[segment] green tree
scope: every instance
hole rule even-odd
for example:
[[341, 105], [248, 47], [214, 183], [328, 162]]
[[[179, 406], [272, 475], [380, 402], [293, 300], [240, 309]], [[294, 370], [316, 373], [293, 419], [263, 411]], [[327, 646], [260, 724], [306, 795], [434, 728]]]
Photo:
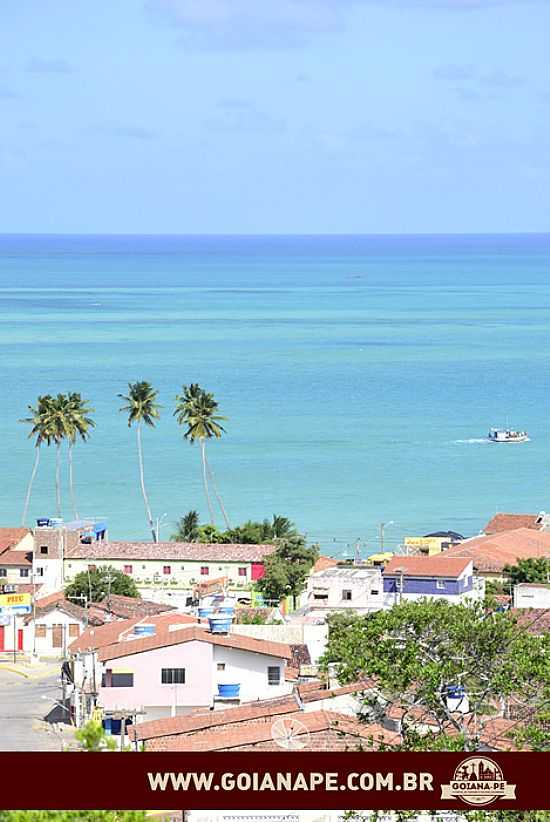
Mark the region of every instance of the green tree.
[[19, 421], [32, 426], [28, 437], [30, 439], [35, 438], [35, 455], [31, 475], [26, 494], [22, 518], [22, 525], [26, 524], [27, 517], [33, 486], [39, 466], [41, 446], [45, 443], [49, 447], [53, 438], [53, 433], [50, 424], [50, 408], [52, 400], [51, 395], [40, 395], [37, 399], [36, 406], [29, 405], [28, 409], [30, 416]]
[[75, 732], [75, 737], [83, 751], [90, 752], [112, 751], [116, 750], [116, 740], [111, 736], [107, 734], [100, 721], [90, 720]]
[[82, 398], [80, 393], [72, 392], [67, 395], [66, 412], [66, 423], [68, 446], [68, 473], [71, 502], [75, 518], [78, 519], [79, 515], [75, 499], [73, 475], [73, 449], [78, 437], [84, 442], [89, 438], [91, 428], [95, 427], [95, 423], [91, 415], [95, 410], [89, 406], [89, 401]]
[[61, 810], [18, 810], [16, 811], [0, 811], [0, 822], [75, 822], [75, 820], [83, 822], [143, 822], [148, 818], [146, 811], [96, 810], [73, 810], [69, 811]]
[[157, 401], [158, 393], [149, 382], [143, 381], [128, 384], [128, 395], [118, 394], [119, 397], [127, 403], [119, 410], [128, 414], [128, 427], [135, 423], [139, 468], [140, 483], [147, 519], [153, 538], [153, 542], [158, 542], [158, 537], [154, 523], [145, 484], [142, 438], [142, 425], [154, 428], [156, 420], [160, 419], [160, 407]]
[[515, 565], [505, 565], [504, 572], [509, 578], [512, 585], [523, 583], [550, 583], [550, 558], [541, 557], [537, 558], [519, 559]]
[[299, 534], [276, 541], [277, 550], [266, 558], [264, 563], [265, 571], [264, 575], [256, 584], [257, 588], [263, 595], [266, 600], [273, 603], [279, 603], [284, 596], [290, 595], [296, 598], [304, 589], [307, 576], [319, 555], [319, 546], [306, 546], [305, 538]]
[[86, 597], [89, 602], [98, 602], [111, 594], [139, 598], [140, 594], [134, 580], [129, 576], [111, 566], [104, 566], [93, 570], [79, 572], [65, 588], [65, 595], [68, 599], [72, 599], [77, 605], [82, 603], [81, 597]]
[[180, 542], [199, 542], [199, 517], [197, 511], [191, 510], [180, 519], [177, 524], [177, 530], [170, 537], [171, 541]]
[[[509, 613], [486, 613], [482, 606], [456, 605], [426, 600], [396, 605], [392, 609], [365, 616], [357, 616], [347, 623], [329, 617], [329, 640], [322, 664], [325, 669], [332, 663], [341, 682], [352, 682], [360, 677], [374, 678], [375, 684], [365, 699], [366, 714], [374, 721], [382, 721], [395, 704], [404, 710], [402, 725], [403, 749], [416, 750], [420, 744], [415, 715], [421, 709], [435, 730], [421, 742], [424, 749], [455, 749], [457, 735], [461, 740], [461, 749], [477, 750], [488, 718], [510, 699], [521, 699], [524, 710], [536, 716], [548, 700], [550, 677], [550, 635], [534, 636], [519, 626]], [[462, 686], [469, 703], [468, 714], [458, 713], [448, 699], [449, 687]]]
[[212, 393], [207, 392], [194, 382], [189, 385], [184, 385], [181, 394], [176, 395], [176, 404], [174, 414], [179, 425], [187, 426], [183, 436], [192, 444], [197, 440], [200, 446], [203, 484], [209, 512], [211, 525], [215, 525], [215, 519], [213, 506], [209, 490], [209, 479], [211, 482], [227, 528], [229, 529], [230, 525], [225, 508], [217, 490], [212, 472], [209, 465], [206, 453], [206, 442], [211, 439], [220, 439], [225, 431], [221, 424], [226, 418], [217, 413], [218, 405]]

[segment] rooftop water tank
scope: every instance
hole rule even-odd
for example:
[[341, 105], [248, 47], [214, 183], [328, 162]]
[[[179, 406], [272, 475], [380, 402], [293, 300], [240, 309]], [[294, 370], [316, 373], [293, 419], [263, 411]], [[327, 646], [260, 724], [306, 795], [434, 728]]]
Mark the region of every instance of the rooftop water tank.
[[213, 615], [208, 618], [211, 633], [218, 634], [224, 634], [229, 633], [232, 621], [232, 617], [228, 615], [218, 615], [220, 616]]
[[218, 684], [218, 694], [220, 697], [231, 698], [235, 698], [239, 697], [240, 689], [240, 684]]

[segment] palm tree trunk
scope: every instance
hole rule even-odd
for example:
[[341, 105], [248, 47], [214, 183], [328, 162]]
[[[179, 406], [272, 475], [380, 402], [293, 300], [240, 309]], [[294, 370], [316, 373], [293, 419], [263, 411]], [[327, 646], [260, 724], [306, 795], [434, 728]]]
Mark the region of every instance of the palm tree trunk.
[[136, 426], [137, 440], [138, 454], [141, 489], [144, 501], [148, 523], [151, 530], [154, 542], [157, 543], [157, 535], [154, 526], [149, 501], [145, 487], [144, 472], [143, 454], [141, 432], [141, 424], [139, 421]]
[[61, 515], [61, 439], [56, 444], [56, 470], [55, 474], [56, 488], [56, 502], [57, 516], [60, 517]]
[[73, 475], [73, 443], [69, 440], [68, 449], [68, 473], [70, 493], [71, 503], [73, 512], [76, 520], [80, 519], [79, 518], [79, 514], [76, 505], [74, 490]]
[[214, 476], [211, 468], [205, 454], [205, 459], [208, 475], [211, 481], [214, 492], [222, 513], [227, 530], [230, 530], [231, 528], [230, 522], [222, 499], [218, 491]]
[[30, 480], [28, 485], [27, 492], [24, 505], [24, 509], [22, 517], [22, 525], [24, 526], [26, 522], [31, 495], [34, 482], [37, 472], [39, 463], [40, 455], [40, 446], [35, 446], [36, 450], [35, 457], [31, 474]]
[[215, 517], [211, 499], [209, 493], [207, 473], [206, 450], [205, 452], [206, 444], [205, 439], [201, 438], [200, 440], [202, 471], [204, 489], [210, 516], [211, 525], [215, 526]]

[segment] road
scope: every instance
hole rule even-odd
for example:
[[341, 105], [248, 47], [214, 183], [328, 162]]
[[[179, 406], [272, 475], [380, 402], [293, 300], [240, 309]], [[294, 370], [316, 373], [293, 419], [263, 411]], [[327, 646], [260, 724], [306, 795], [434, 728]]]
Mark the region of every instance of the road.
[[[25, 678], [19, 674], [0, 667], [0, 751], [61, 751], [63, 734], [53, 733], [54, 723], [66, 722], [63, 711], [55, 707], [54, 700], [58, 700], [61, 695], [59, 680], [59, 663], [37, 677]], [[71, 739], [72, 735], [69, 731], [66, 736]]]

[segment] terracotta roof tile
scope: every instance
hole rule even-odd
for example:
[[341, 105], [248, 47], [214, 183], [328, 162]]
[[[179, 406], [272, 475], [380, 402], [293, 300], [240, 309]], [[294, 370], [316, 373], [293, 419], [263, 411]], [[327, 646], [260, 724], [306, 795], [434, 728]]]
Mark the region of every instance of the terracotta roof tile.
[[430, 557], [410, 556], [395, 556], [388, 562], [383, 571], [384, 576], [397, 575], [402, 568], [405, 574], [413, 576], [425, 576], [458, 577], [467, 567], [471, 560], [469, 559], [453, 558], [448, 556], [450, 552], [446, 551], [444, 555], [438, 555]]
[[136, 618], [125, 620], [118, 620], [110, 622], [98, 627], [89, 628], [85, 631], [68, 646], [68, 650], [72, 653], [92, 649], [98, 650], [118, 642], [122, 635], [133, 628], [140, 620]]
[[175, 606], [163, 603], [159, 603], [139, 598], [113, 594], [105, 597], [99, 602], [94, 604], [103, 609], [123, 618], [130, 618], [138, 616], [154, 615], [170, 611], [175, 610]]
[[510, 612], [517, 620], [517, 624], [533, 635], [541, 635], [550, 632], [550, 609], [528, 609], [523, 608], [519, 609], [511, 609]]
[[347, 685], [330, 688], [304, 689], [303, 685], [298, 686], [299, 695], [303, 702], [307, 703], [329, 699], [344, 695], [350, 694], [359, 693], [373, 687], [374, 682], [365, 680], [366, 681], [357, 681]]
[[258, 719], [296, 712], [298, 706], [295, 698], [291, 696], [249, 703], [225, 710], [205, 711], [204, 713], [171, 717], [137, 724], [130, 729], [130, 736], [135, 739], [143, 740], [165, 736], [172, 736], [206, 730], [220, 726], [231, 725]]
[[43, 597], [37, 598], [36, 597], [35, 604], [37, 608], [44, 608], [52, 603], [62, 600], [65, 598], [63, 591], [58, 591]]
[[217, 544], [183, 543], [175, 542], [159, 543], [121, 542], [104, 542], [100, 541], [89, 544], [78, 544], [67, 551], [67, 556], [72, 558], [85, 559], [155, 560], [178, 561], [243, 562], [261, 562], [276, 550], [276, 545]]
[[536, 523], [540, 516], [537, 514], [496, 513], [482, 530], [485, 535], [491, 535], [521, 528], [526, 528], [534, 530], [541, 530], [541, 523]]
[[8, 549], [0, 554], [0, 566], [15, 566], [32, 567], [32, 552], [28, 551], [23, 551]]
[[520, 528], [489, 536], [481, 536], [467, 540], [445, 551], [445, 557], [466, 557], [472, 559], [476, 570], [488, 572], [501, 572], [506, 564], [514, 565], [520, 559], [544, 557], [550, 557], [550, 532], [535, 532], [528, 528]]
[[30, 533], [29, 528], [0, 528], [0, 553], [15, 546]]
[[331, 557], [324, 556], [320, 556], [315, 563], [312, 568], [310, 573], [314, 573], [320, 571], [328, 569], [326, 568], [334, 567], [338, 564], [337, 560]]
[[106, 647], [99, 651], [100, 662], [124, 657], [138, 653], [193, 641], [202, 641], [216, 645], [228, 647], [286, 659], [291, 659], [291, 651], [289, 645], [235, 634], [227, 635], [213, 634], [201, 626], [191, 626], [186, 629], [169, 632], [164, 631], [152, 636], [138, 639], [119, 642], [114, 646]]
[[[206, 751], [229, 750], [273, 740], [272, 721], [263, 723], [234, 725], [230, 727], [218, 727], [215, 731], [194, 735], [187, 735], [153, 740], [146, 745], [147, 750], [194, 751]], [[293, 728], [293, 734], [298, 737], [305, 734], [314, 735], [322, 731], [331, 730], [339, 735], [344, 734], [352, 735], [365, 740], [374, 740], [374, 746], [378, 743], [392, 744], [399, 742], [399, 736], [377, 724], [368, 725], [352, 717], [335, 712], [317, 711], [306, 713], [298, 711], [285, 717], [287, 727]], [[309, 747], [307, 739], [302, 750], [307, 751]]]

